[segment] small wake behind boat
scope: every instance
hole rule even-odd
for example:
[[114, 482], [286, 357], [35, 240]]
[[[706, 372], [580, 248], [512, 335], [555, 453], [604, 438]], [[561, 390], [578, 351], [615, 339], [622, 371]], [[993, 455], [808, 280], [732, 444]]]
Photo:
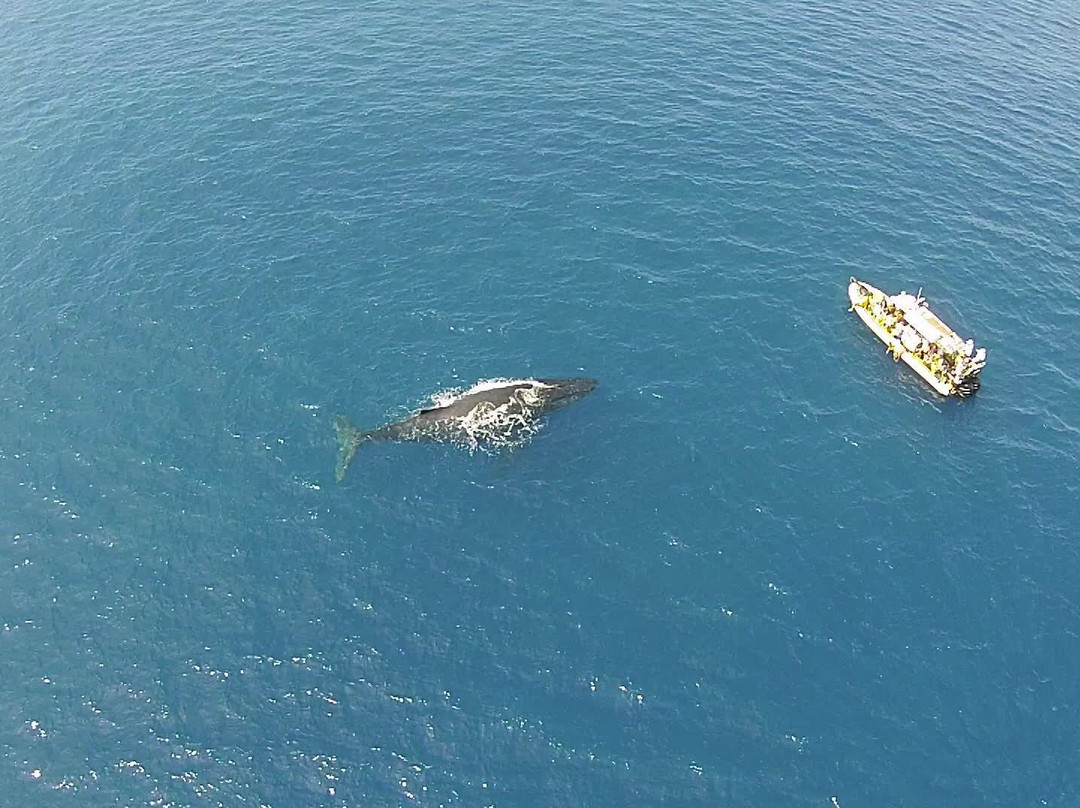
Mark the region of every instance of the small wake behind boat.
[[931, 311], [921, 293], [914, 296], [904, 292], [890, 296], [869, 284], [851, 277], [848, 289], [851, 308], [875, 335], [885, 343], [896, 361], [902, 360], [937, 392], [945, 396], [954, 395], [965, 398], [976, 392], [980, 387], [979, 374], [985, 364], [986, 348], [976, 348], [971, 340], [964, 341]]

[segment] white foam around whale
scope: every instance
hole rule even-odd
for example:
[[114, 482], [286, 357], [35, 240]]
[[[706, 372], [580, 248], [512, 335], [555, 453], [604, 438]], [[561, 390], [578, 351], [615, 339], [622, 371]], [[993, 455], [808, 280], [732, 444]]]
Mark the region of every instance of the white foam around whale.
[[534, 379], [492, 379], [482, 381], [465, 390], [445, 390], [431, 397], [431, 406], [440, 407], [447, 406], [468, 395], [514, 385], [529, 385], [515, 391], [505, 403], [497, 406], [487, 402], [480, 402], [459, 420], [467, 438], [467, 443], [471, 449], [490, 449], [495, 450], [520, 446], [528, 442], [541, 428], [542, 422], [538, 417], [542, 409], [542, 401], [537, 391], [551, 386]]

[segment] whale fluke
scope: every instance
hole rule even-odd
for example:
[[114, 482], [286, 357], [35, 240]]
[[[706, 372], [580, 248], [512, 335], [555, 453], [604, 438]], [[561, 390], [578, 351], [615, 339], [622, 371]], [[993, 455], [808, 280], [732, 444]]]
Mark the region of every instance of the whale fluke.
[[339, 482], [344, 479], [347, 467], [352, 462], [361, 443], [370, 439], [371, 433], [367, 433], [358, 429], [344, 416], [339, 415], [334, 417], [334, 426], [339, 446], [339, 452], [335, 472], [335, 479]]

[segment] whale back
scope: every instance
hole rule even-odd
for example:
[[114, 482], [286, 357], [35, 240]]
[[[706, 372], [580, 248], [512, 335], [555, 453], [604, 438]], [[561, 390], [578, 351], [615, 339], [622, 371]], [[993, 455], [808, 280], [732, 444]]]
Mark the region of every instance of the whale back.
[[360, 431], [340, 415], [334, 422], [340, 449], [335, 477], [340, 481], [362, 442], [376, 440], [455, 442], [476, 449], [497, 449], [524, 444], [539, 428], [539, 416], [550, 410], [581, 398], [593, 390], [597, 383], [590, 379], [501, 379], [482, 382], [463, 392], [449, 391], [434, 397], [432, 404], [401, 420], [367, 432]]

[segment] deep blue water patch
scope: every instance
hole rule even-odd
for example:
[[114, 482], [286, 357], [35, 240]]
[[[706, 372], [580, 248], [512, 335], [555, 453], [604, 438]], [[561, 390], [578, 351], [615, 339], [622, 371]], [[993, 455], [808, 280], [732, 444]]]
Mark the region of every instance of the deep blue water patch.
[[[1069, 3], [948, 5], [547, 3], [171, 4], [51, 2], [6, 11], [0, 26], [0, 708], [0, 805], [840, 805], [1074, 805], [1080, 793], [1077, 551], [1080, 377], [1072, 351], [1080, 309], [1079, 15]], [[554, 415], [528, 448], [504, 458], [435, 445], [364, 445], [344, 484], [334, 484], [333, 414], [375, 427], [453, 386], [524, 375], [592, 375], [601, 385], [587, 400]], [[923, 290], [943, 318], [990, 349], [982, 390], [971, 402], [942, 401], [894, 362], [844, 308], [848, 275], [891, 289]]]

